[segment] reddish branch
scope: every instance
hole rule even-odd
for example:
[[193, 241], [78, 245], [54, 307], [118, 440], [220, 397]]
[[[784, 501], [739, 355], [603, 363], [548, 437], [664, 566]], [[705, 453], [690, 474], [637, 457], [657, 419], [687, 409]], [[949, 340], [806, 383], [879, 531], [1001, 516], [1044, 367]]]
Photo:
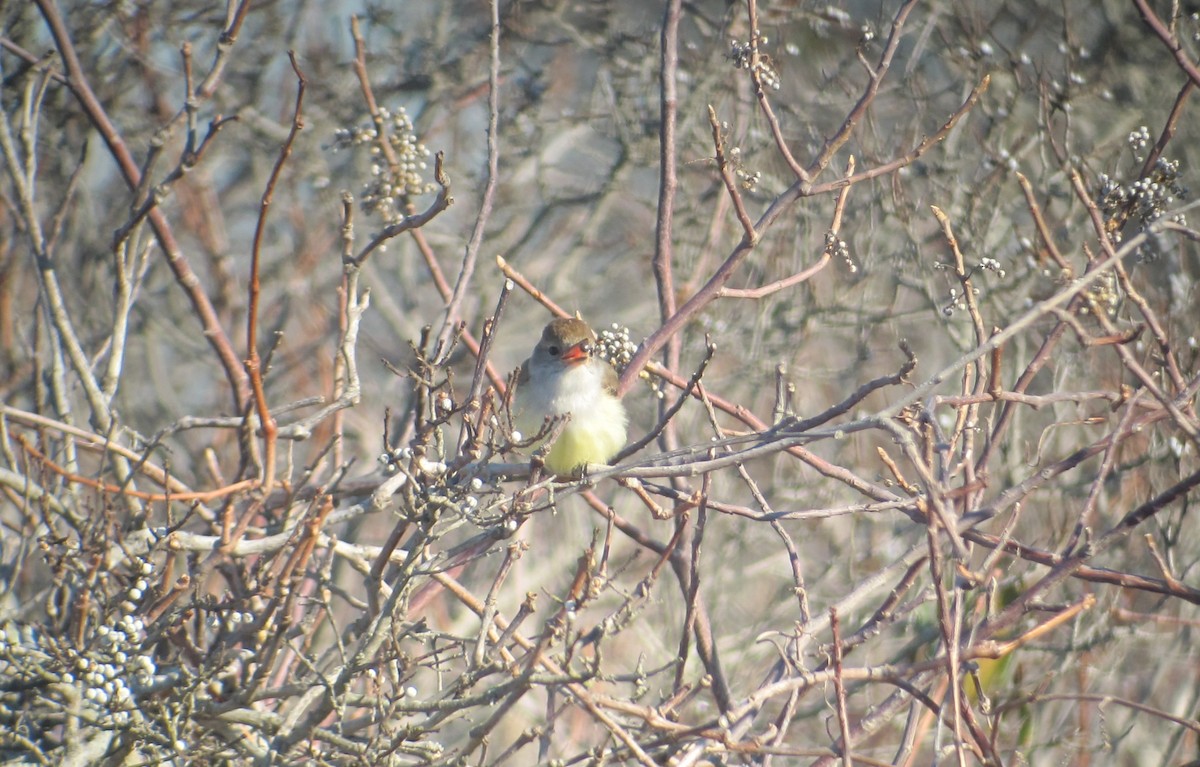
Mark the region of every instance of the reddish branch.
[[[704, 308], [720, 296], [721, 291], [756, 246], [761, 237], [799, 199], [841, 189], [845, 186], [893, 172], [911, 163], [945, 138], [958, 122], [977, 102], [990, 81], [986, 76], [973, 90], [960, 107], [937, 132], [921, 141], [914, 149], [900, 157], [851, 177], [820, 185], [804, 180], [798, 181], [777, 197], [759, 219], [748, 228], [743, 223], [744, 237], [704, 285], [642, 344], [621, 377], [619, 390], [622, 395], [632, 387], [636, 377], [658, 351]], [[863, 95], [837, 134], [826, 142], [825, 148], [810, 166], [810, 176], [814, 178], [827, 167], [835, 152], [848, 140], [850, 133], [877, 93], [879, 84], [890, 65], [904, 20], [916, 0], [911, 0], [896, 14], [888, 44], [871, 74]]]
[[289, 50], [289, 59], [297, 80], [297, 95], [290, 130], [278, 156], [261, 199], [260, 209], [253, 241], [249, 286], [246, 345], [247, 349], [246, 370], [250, 380], [258, 419], [262, 430], [264, 446], [264, 460], [261, 478], [265, 494], [272, 490], [275, 478], [276, 449], [278, 428], [267, 403], [258, 348], [258, 327], [261, 250], [269, 210], [273, 200], [274, 191], [285, 164], [291, 153], [296, 136], [303, 127], [302, 107], [307, 82], [293, 52]]
[[152, 493], [110, 484], [69, 471], [55, 462], [31, 444], [24, 436], [17, 434], [12, 436], [29, 455], [36, 459], [42, 466], [60, 476], [69, 483], [78, 484], [95, 489], [106, 494], [130, 497], [153, 502], [209, 502], [243, 492], [258, 486], [258, 480], [243, 480], [214, 490], [204, 491]]
[[[455, 292], [449, 283], [436, 257], [420, 229], [455, 202], [450, 193], [450, 179], [443, 168], [444, 154], [438, 151], [435, 156], [434, 176], [440, 190], [428, 208], [423, 213], [410, 213], [401, 220], [386, 227], [372, 238], [350, 263], [359, 267], [379, 246], [402, 233], [408, 232], [422, 257], [440, 297], [450, 306]], [[369, 111], [377, 130], [377, 143], [391, 170], [397, 167], [398, 162], [383, 125], [383, 120], [373, 93], [366, 61], [366, 48], [357, 17], [351, 17], [351, 27], [356, 53], [354, 68]], [[489, 360], [485, 365], [489, 380], [498, 391], [504, 391], [503, 378]], [[469, 330], [463, 329], [460, 337], [474, 356], [479, 356], [479, 342]]]
[[[148, 218], [177, 282], [188, 296], [204, 330], [204, 336], [218, 357], [231, 388], [237, 412], [243, 411], [250, 395], [249, 379], [231, 343], [199, 278], [191, 268], [176, 239], [164, 213], [156, 207], [148, 212]], [[45, 20], [65, 65], [68, 85], [90, 121], [101, 135], [130, 189], [135, 191], [143, 183], [142, 174], [121, 135], [92, 90], [69, 33], [54, 0], [35, 0]], [[237, 30], [249, 4], [244, 2], [234, 25], [227, 29], [221, 44], [231, 45], [236, 38]], [[204, 86], [215, 89], [219, 73], [214, 70]]]
[[[486, 141], [487, 153], [485, 184], [476, 215], [476, 219], [461, 262], [452, 295], [446, 300], [445, 316], [435, 347], [440, 355], [450, 348], [451, 337], [460, 324], [461, 305], [474, 272], [487, 224], [491, 216], [499, 173], [499, 108], [500, 66], [499, 47], [500, 39], [499, 0], [490, 2], [491, 20], [489, 39], [488, 120]], [[487, 355], [485, 350], [478, 358], [487, 361]]]
[[1164, 44], [1172, 54], [1179, 67], [1194, 85], [1200, 85], [1200, 70], [1187, 54], [1179, 40], [1163, 22], [1149, 5], [1148, 0], [1133, 0], [1134, 4], [1145, 23]]
[[[676, 301], [673, 271], [673, 228], [675, 200], [678, 183], [676, 137], [678, 99], [676, 87], [678, 63], [678, 34], [682, 4], [681, 0], [668, 0], [664, 13], [660, 42], [660, 82], [659, 191], [657, 209], [655, 248], [652, 264], [658, 295], [660, 321], [664, 322], [676, 312]], [[677, 369], [680, 349], [678, 339], [673, 339], [667, 345], [666, 366], [671, 369]]]

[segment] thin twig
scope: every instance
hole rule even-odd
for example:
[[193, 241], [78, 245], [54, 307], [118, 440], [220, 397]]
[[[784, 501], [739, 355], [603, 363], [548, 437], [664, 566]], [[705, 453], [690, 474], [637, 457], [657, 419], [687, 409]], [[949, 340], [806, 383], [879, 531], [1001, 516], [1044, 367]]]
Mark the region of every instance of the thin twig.
[[[491, 10], [491, 26], [489, 40], [489, 57], [487, 151], [485, 185], [476, 215], [475, 223], [461, 262], [455, 286], [451, 296], [447, 302], [444, 319], [435, 348], [436, 357], [449, 347], [450, 337], [454, 329], [460, 322], [459, 316], [462, 302], [474, 271], [487, 223], [491, 215], [499, 173], [499, 137], [500, 37], [499, 0], [493, 0], [489, 3]], [[486, 362], [486, 353], [480, 356]]]
[[[678, 100], [677, 94], [678, 36], [682, 4], [681, 0], [668, 0], [665, 4], [660, 41], [660, 69], [659, 180], [654, 255], [651, 263], [657, 288], [660, 322], [664, 322], [676, 312], [676, 289], [673, 273], [674, 250], [673, 245], [674, 230], [673, 225], [675, 198], [678, 184], [676, 136]], [[678, 369], [680, 351], [678, 339], [670, 339], [667, 344], [664, 363], [668, 369]]]
[[842, 642], [840, 628], [840, 622], [836, 607], [831, 607], [829, 611], [832, 636], [831, 647], [833, 659], [833, 679], [835, 691], [836, 712], [841, 734], [841, 740], [840, 749], [845, 767], [852, 767], [853, 763], [851, 756], [851, 734], [850, 730], [843, 673]]
[[262, 196], [252, 248], [249, 280], [246, 340], [247, 356], [245, 367], [250, 380], [258, 422], [263, 434], [264, 455], [261, 478], [264, 493], [270, 493], [275, 482], [277, 433], [277, 425], [270, 412], [264, 386], [262, 365], [258, 350], [258, 327], [261, 251], [268, 213], [273, 200], [274, 191], [286, 163], [291, 154], [295, 139], [304, 126], [302, 111], [307, 82], [298, 64], [294, 50], [289, 52], [289, 60], [297, 80], [297, 94], [289, 132], [281, 148]]
[[[200, 280], [192, 270], [177, 241], [164, 213], [156, 206], [147, 214], [178, 285], [185, 291], [204, 330], [203, 335], [213, 349], [231, 386], [236, 411], [241, 412], [250, 395], [249, 379], [232, 345]], [[89, 85], [87, 75], [80, 61], [68, 31], [54, 0], [35, 0], [51, 32], [67, 71], [67, 84], [92, 123], [101, 135], [130, 189], [137, 189], [141, 183], [141, 174], [126, 144]], [[218, 66], [214, 65], [213, 71], [202, 86], [215, 88], [219, 78]], [[222, 40], [230, 45], [236, 38], [237, 26], [231, 25]], [[249, 0], [243, 0], [238, 19], [239, 24], [249, 6]]]

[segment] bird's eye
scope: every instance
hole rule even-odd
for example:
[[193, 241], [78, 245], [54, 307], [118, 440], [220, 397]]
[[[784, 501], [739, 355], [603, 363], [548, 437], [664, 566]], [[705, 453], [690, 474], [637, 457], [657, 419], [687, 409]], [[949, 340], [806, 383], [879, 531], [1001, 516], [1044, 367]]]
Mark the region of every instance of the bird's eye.
[[547, 348], [548, 353], [553, 357], [558, 357], [561, 352], [561, 348], [556, 345], [552, 345]]

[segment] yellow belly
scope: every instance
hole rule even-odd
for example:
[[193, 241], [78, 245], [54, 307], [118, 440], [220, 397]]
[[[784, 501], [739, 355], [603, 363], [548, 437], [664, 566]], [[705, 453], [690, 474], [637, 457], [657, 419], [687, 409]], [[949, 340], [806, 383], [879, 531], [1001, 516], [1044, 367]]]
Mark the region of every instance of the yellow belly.
[[607, 462], [625, 444], [626, 432], [624, 418], [611, 418], [585, 417], [571, 420], [562, 431], [545, 460], [546, 468], [557, 474], [568, 474], [585, 464]]

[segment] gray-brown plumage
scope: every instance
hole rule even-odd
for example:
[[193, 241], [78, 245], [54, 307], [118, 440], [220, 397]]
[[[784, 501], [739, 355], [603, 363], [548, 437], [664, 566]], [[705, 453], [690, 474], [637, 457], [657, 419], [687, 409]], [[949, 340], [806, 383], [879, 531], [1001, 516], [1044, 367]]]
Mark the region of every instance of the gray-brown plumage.
[[627, 417], [617, 395], [617, 374], [611, 364], [595, 355], [597, 336], [583, 320], [576, 318], [561, 318], [552, 321], [546, 326], [530, 357], [522, 366], [518, 382], [514, 412], [518, 428], [530, 435], [538, 433], [547, 417], [570, 415], [546, 458], [546, 468], [558, 474], [571, 474], [585, 464], [607, 462], [625, 444]]

